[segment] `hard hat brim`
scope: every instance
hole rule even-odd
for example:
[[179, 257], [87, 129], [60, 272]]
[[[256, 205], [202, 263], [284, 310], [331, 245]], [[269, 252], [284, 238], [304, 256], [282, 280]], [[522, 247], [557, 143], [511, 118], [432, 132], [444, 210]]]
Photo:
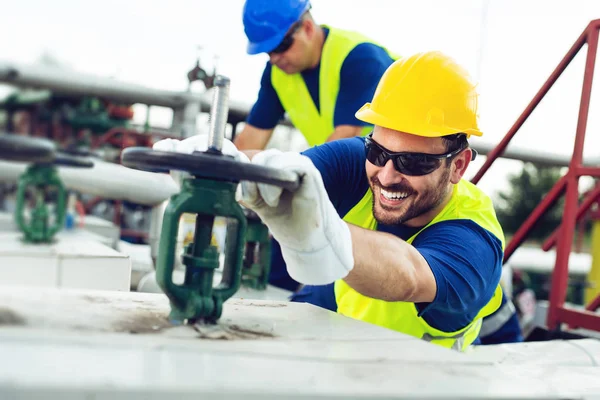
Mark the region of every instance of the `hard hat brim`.
[[482, 136], [482, 132], [475, 129], [465, 129], [445, 127], [446, 126], [433, 127], [428, 124], [421, 124], [414, 122], [405, 126], [398, 126], [398, 122], [390, 119], [374, 111], [371, 106], [371, 103], [366, 103], [355, 113], [355, 117], [361, 121], [366, 122], [373, 125], [407, 133], [425, 137], [438, 137], [460, 133], [465, 133], [469, 138], [471, 135], [478, 136]]
[[267, 53], [271, 51], [277, 47], [281, 42], [285, 36], [286, 32], [282, 32], [272, 37], [267, 40], [260, 42], [248, 42], [247, 49], [247, 54], [252, 55], [263, 53]]

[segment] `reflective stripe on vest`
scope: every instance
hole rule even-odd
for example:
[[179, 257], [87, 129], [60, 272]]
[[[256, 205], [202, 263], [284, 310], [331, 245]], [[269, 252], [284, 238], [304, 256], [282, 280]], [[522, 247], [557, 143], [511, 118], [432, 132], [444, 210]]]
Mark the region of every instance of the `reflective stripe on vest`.
[[507, 302], [494, 314], [484, 319], [479, 335], [483, 337], [490, 335], [494, 333], [504, 326], [510, 319], [516, 311], [515, 307], [511, 299], [507, 298]]
[[[466, 337], [469, 330], [464, 330], [466, 331], [461, 331], [449, 337], [445, 336], [439, 336], [435, 337], [425, 332], [421, 338], [426, 341], [439, 344], [439, 342], [450, 339], [453, 340], [452, 344], [450, 348], [455, 350], [462, 351], [465, 346]], [[473, 329], [479, 329], [482, 324], [482, 319], [478, 319], [473, 323], [478, 326], [473, 327]]]
[[[359, 43], [375, 43], [366, 37], [358, 33], [328, 27], [329, 33], [324, 44], [321, 56], [319, 76], [319, 97], [320, 113], [315, 105], [300, 73], [292, 74], [287, 74], [273, 64], [271, 71], [271, 82], [284, 108], [293, 124], [305, 137], [311, 147], [325, 142], [334, 131], [334, 112], [340, 84], [340, 74], [343, 63], [347, 56]], [[366, 135], [372, 130], [372, 126], [367, 126], [361, 131], [361, 135]], [[392, 58], [397, 60], [398, 56], [388, 52]]]
[[[475, 341], [480, 332], [482, 318], [492, 314], [500, 307], [502, 299], [502, 290], [499, 283], [490, 299], [469, 324], [461, 329], [453, 332], [444, 332], [429, 325], [423, 318], [419, 317], [416, 304], [408, 302], [388, 302], [364, 296], [357, 292], [342, 280], [337, 280], [334, 286], [338, 310], [341, 314], [411, 335], [448, 348], [464, 350]], [[454, 186], [451, 199], [441, 212], [425, 227], [406, 241], [410, 243], [427, 227], [442, 221], [462, 219], [471, 220], [488, 231], [500, 240], [504, 250], [504, 236], [496, 215], [491, 201], [488, 196], [468, 181], [462, 180]], [[372, 193], [369, 188], [363, 198], [342, 218], [347, 222], [372, 230], [377, 229], [377, 222], [372, 213]]]

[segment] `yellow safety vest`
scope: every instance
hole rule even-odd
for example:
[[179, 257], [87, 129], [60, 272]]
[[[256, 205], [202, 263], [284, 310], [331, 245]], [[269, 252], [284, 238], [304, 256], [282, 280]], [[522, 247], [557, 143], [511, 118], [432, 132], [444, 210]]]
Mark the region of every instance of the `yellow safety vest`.
[[[340, 84], [340, 73], [344, 61], [353, 48], [362, 43], [375, 43], [366, 37], [358, 33], [336, 29], [328, 27], [329, 32], [323, 47], [320, 64], [319, 79], [319, 94], [320, 114], [313, 101], [300, 73], [288, 74], [273, 65], [271, 72], [271, 82], [278, 96], [292, 123], [305, 137], [311, 147], [325, 142], [334, 131], [334, 112]], [[363, 136], [367, 134], [373, 129], [370, 125], [361, 130]], [[393, 59], [399, 58], [386, 49]]]
[[[483, 317], [490, 315], [499, 308], [502, 298], [502, 291], [499, 283], [491, 299], [468, 325], [455, 332], [444, 332], [429, 325], [423, 318], [418, 316], [418, 311], [415, 303], [405, 302], [391, 302], [370, 298], [362, 295], [353, 289], [343, 280], [337, 280], [334, 286], [338, 312], [344, 315], [391, 329], [426, 340], [445, 347], [463, 351], [476, 339], [479, 333]], [[474, 185], [467, 181], [462, 180], [454, 186], [451, 199], [439, 214], [426, 226], [406, 241], [411, 244], [416, 236], [427, 227], [442, 221], [462, 219], [471, 220], [497, 237], [501, 242], [504, 250], [504, 237], [502, 229], [498, 221], [490, 198]], [[368, 229], [375, 230], [378, 224], [372, 213], [372, 193], [369, 189], [364, 197], [342, 218], [347, 222]]]

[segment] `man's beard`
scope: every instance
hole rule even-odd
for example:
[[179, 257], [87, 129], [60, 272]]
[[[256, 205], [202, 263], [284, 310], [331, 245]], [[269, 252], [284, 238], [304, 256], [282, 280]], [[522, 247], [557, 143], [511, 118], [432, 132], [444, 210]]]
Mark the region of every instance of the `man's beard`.
[[[415, 195], [414, 189], [404, 182], [386, 187], [383, 187], [377, 177], [371, 178], [371, 189], [374, 193], [372, 206], [373, 214], [378, 223], [386, 225], [399, 225], [429, 212], [439, 206], [445, 200], [447, 192], [446, 190], [451, 168], [446, 167], [437, 183], [431, 186], [426, 190]], [[405, 192], [410, 194], [405, 201], [411, 201], [407, 205], [408, 207], [403, 212], [399, 210], [388, 209], [377, 200], [373, 188], [377, 186], [391, 192]]]

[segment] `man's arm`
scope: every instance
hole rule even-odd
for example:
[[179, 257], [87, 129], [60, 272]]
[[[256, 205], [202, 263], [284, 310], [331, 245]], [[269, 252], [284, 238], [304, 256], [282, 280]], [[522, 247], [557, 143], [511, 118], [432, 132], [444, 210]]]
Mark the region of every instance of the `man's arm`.
[[241, 133], [235, 137], [234, 142], [235, 146], [240, 150], [263, 150], [266, 146], [270, 139], [274, 130], [273, 128], [269, 129], [262, 129], [246, 123]]
[[327, 139], [327, 143], [335, 140], [354, 137], [360, 135], [361, 131], [364, 127], [363, 126], [345, 125], [339, 125], [335, 127], [334, 131]]
[[251, 109], [242, 132], [234, 138], [234, 143], [239, 150], [263, 150], [268, 143], [276, 126], [283, 116], [285, 112], [283, 107], [275, 90], [272, 85], [270, 78], [272, 65], [267, 61], [261, 80], [261, 85], [256, 102]]
[[414, 246], [391, 234], [364, 229], [348, 223], [351, 232], [353, 253], [355, 263], [354, 267], [344, 279], [353, 289], [366, 296], [386, 301], [431, 302], [435, 299], [437, 287], [434, 275], [426, 260]]
[[501, 240], [471, 220], [460, 219], [440, 222], [424, 229], [410, 245], [394, 235], [392, 229], [389, 233], [368, 231], [349, 225], [355, 263], [353, 268], [345, 278], [348, 284], [361, 293], [370, 297], [387, 301], [408, 301], [417, 303], [420, 312], [424, 318], [433, 318], [429, 322], [438, 328], [440, 322], [438, 318], [444, 318], [448, 313], [474, 316], [491, 298], [499, 282], [502, 269], [503, 252]]

